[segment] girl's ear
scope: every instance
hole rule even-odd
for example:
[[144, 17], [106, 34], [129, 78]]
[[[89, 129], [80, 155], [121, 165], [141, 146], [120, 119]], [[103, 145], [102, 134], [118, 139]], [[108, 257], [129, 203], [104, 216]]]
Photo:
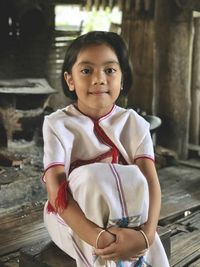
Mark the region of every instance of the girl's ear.
[[75, 89], [73, 80], [72, 75], [67, 72], [64, 72], [64, 78], [68, 86], [70, 91], [74, 91]]

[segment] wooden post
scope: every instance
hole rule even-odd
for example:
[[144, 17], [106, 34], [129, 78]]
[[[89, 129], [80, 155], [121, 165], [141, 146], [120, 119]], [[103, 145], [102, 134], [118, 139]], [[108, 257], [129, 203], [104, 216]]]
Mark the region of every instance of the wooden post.
[[199, 145], [200, 141], [200, 74], [200, 23], [200, 17], [196, 17], [194, 20], [194, 28], [195, 30], [193, 48], [193, 55], [192, 74], [191, 95], [192, 104], [191, 107], [190, 129], [190, 143], [192, 144]]
[[[153, 58], [154, 36], [154, 19], [153, 21], [154, 6], [151, 0], [144, 1], [142, 0], [137, 1], [127, 1], [123, 8], [122, 27], [122, 36], [128, 42], [130, 56], [133, 66], [134, 82], [133, 89], [130, 93], [128, 99], [128, 106], [137, 109], [137, 108], [148, 113], [148, 114], [152, 114], [153, 87]], [[129, 7], [127, 3], [129, 2]]]
[[155, 89], [156, 93], [155, 98], [155, 104], [158, 116], [162, 119], [162, 125], [158, 131], [157, 143], [168, 148], [175, 150], [180, 158], [186, 159], [188, 155], [188, 150], [187, 148], [189, 136], [190, 101], [191, 69], [192, 35], [193, 37], [192, 18], [192, 11], [180, 9], [176, 4], [174, 0], [161, 0], [156, 1], [155, 16], [155, 30], [156, 34], [155, 51]]
[[9, 2], [5, 0], [1, 0], [3, 1], [0, 1], [0, 33], [1, 39], [0, 46], [2, 46], [2, 42], [4, 42], [9, 36], [9, 22], [8, 24], [9, 16], [9, 10], [10, 12]]
[[44, 0], [46, 1], [39, 0], [38, 1], [42, 7], [43, 9], [44, 14], [47, 28], [50, 29], [54, 29], [55, 27], [55, 2], [50, 0]]

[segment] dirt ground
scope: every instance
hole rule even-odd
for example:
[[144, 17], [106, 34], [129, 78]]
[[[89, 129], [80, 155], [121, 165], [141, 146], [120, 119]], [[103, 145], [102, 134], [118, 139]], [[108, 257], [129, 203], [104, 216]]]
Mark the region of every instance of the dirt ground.
[[17, 162], [17, 166], [0, 166], [0, 215], [4, 214], [19, 208], [19, 207], [27, 205], [34, 203], [40, 202], [46, 199], [46, 192], [43, 184], [41, 179], [43, 172], [43, 149], [41, 145], [38, 145], [33, 142], [29, 143], [14, 144], [12, 147], [2, 151], [1, 152], [11, 160]]

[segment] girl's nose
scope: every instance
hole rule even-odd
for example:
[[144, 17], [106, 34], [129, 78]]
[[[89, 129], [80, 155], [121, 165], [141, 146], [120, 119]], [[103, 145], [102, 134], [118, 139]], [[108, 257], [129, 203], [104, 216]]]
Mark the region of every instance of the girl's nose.
[[98, 72], [94, 72], [93, 75], [93, 84], [105, 84], [106, 80], [106, 76], [104, 72], [100, 71], [96, 71]]

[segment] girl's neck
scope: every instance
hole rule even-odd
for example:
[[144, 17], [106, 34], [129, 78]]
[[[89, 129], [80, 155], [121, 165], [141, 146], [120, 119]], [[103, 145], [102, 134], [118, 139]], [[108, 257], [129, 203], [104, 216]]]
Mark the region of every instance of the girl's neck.
[[86, 112], [81, 109], [77, 104], [78, 103], [74, 103], [74, 107], [81, 113], [89, 117], [94, 120], [98, 120], [103, 117], [107, 116], [110, 112], [111, 113], [115, 105], [116, 104], [111, 105], [113, 106], [109, 108], [104, 110], [99, 110], [91, 109], [90, 112]]

